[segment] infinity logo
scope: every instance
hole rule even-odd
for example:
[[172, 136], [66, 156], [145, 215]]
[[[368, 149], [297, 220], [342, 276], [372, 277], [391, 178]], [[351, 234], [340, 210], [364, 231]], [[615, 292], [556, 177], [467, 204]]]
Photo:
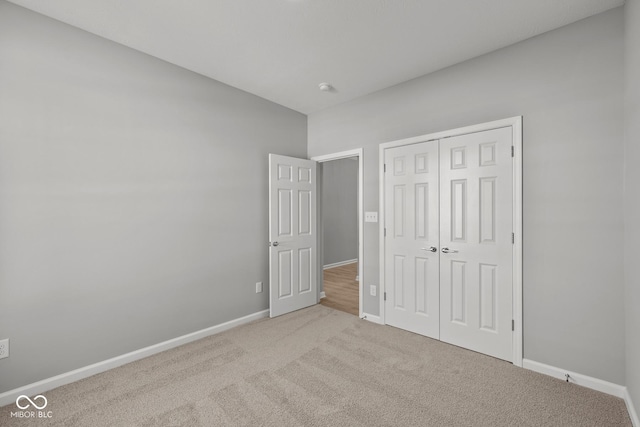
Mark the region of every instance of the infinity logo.
[[[36, 409], [40, 410], [45, 408], [46, 407], [48, 403], [46, 397], [42, 395], [35, 396], [32, 401], [28, 396], [24, 395], [20, 395], [16, 400], [16, 406], [21, 409], [25, 409], [29, 408], [30, 405], [33, 405]], [[20, 401], [25, 399], [29, 402], [25, 406], [21, 406]], [[40, 398], [42, 399], [44, 403], [40, 406], [36, 403], [35, 402]]]

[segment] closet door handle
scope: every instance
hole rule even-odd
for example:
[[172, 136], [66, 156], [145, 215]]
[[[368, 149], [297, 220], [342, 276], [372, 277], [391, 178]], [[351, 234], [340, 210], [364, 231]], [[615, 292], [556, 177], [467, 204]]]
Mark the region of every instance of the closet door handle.
[[437, 248], [434, 246], [432, 246], [428, 248], [421, 248], [421, 250], [433, 252], [437, 252]]
[[450, 249], [446, 247], [445, 247], [441, 249], [441, 252], [446, 254], [449, 253], [458, 253], [459, 251], [454, 249]]

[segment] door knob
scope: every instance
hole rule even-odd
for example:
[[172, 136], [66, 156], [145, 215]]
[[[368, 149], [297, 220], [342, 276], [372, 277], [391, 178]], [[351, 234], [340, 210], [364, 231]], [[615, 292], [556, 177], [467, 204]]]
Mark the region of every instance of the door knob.
[[275, 247], [279, 246], [279, 242], [275, 241], [277, 242], [273, 242], [271, 245]]
[[442, 254], [443, 253], [458, 253], [459, 251], [454, 249], [450, 249], [446, 247], [445, 247], [441, 249]]
[[433, 252], [437, 252], [437, 248], [434, 246], [432, 246], [428, 248], [421, 248], [421, 250], [423, 250]]

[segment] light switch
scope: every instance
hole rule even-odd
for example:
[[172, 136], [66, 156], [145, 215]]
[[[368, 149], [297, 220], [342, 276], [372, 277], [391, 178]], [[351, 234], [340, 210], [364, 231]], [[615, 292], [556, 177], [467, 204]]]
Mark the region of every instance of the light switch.
[[365, 222], [369, 222], [376, 223], [378, 222], [378, 213], [376, 212], [365, 212]]

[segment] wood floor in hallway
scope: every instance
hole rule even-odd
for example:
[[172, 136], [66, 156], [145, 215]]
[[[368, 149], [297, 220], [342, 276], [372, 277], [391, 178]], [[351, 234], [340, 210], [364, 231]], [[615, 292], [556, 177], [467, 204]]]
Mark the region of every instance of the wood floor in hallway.
[[326, 295], [320, 302], [322, 305], [358, 316], [359, 314], [359, 285], [356, 279], [358, 272], [358, 262], [324, 270], [324, 285], [323, 289]]

